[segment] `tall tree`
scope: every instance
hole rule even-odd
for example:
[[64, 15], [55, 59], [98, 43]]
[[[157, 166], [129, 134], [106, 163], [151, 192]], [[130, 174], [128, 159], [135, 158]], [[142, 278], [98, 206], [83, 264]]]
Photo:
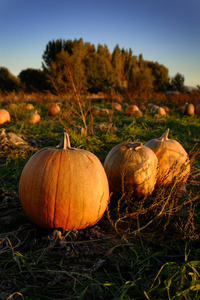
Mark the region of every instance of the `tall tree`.
[[172, 76], [171, 83], [172, 87], [174, 90], [178, 90], [179, 92], [183, 92], [184, 90], [184, 76], [182, 74], [178, 73], [173, 77]]

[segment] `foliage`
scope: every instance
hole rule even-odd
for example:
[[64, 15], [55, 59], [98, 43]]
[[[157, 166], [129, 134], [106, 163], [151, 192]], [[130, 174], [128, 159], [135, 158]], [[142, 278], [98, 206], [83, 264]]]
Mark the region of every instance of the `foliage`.
[[178, 92], [183, 92], [184, 90], [184, 76], [182, 74], [178, 73], [173, 77], [172, 77], [171, 81], [172, 89], [175, 90], [180, 91]]
[[141, 92], [150, 90], [163, 91], [167, 89], [169, 81], [168, 76], [168, 69], [162, 65], [152, 62], [144, 61], [141, 54], [138, 58], [132, 54], [132, 50], [120, 49], [119, 45], [115, 46], [112, 53], [110, 53], [106, 45], [102, 46], [99, 43], [96, 50], [93, 44], [88, 43], [84, 43], [82, 39], [76, 40], [72, 41], [68, 40], [67, 41], [63, 40], [50, 41], [47, 45], [43, 55], [43, 70], [51, 75], [57, 70], [57, 76], [62, 77], [62, 67], [60, 67], [60, 54], [67, 60], [69, 60], [74, 69], [74, 73], [80, 73], [85, 86], [89, 92], [98, 92], [104, 90], [112, 92], [125, 92], [130, 89], [132, 92], [141, 94]]
[[19, 75], [20, 80], [23, 85], [25, 85], [25, 90], [26, 92], [37, 91], [44, 91], [49, 89], [50, 87], [50, 85], [48, 84], [46, 75], [44, 71], [35, 69], [28, 68], [28, 69], [21, 71]]
[[16, 77], [10, 73], [8, 69], [4, 67], [0, 67], [0, 91], [4, 92], [8, 92], [17, 91], [19, 90], [21, 86], [20, 85], [20, 80]]

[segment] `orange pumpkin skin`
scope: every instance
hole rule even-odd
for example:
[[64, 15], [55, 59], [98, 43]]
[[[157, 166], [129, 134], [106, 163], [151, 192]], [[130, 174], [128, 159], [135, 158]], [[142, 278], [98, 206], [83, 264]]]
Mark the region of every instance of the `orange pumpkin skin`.
[[189, 103], [186, 107], [185, 114], [189, 116], [191, 116], [195, 114], [195, 108], [193, 104], [191, 103]]
[[48, 109], [48, 113], [50, 116], [54, 116], [60, 113], [60, 107], [57, 103], [53, 103], [49, 105]]
[[36, 224], [45, 229], [64, 229], [69, 230], [73, 228], [77, 230], [82, 229], [95, 224], [102, 216], [107, 206], [109, 198], [109, 190], [108, 181], [103, 166], [97, 157], [89, 151], [79, 149], [71, 148], [68, 135], [65, 132], [63, 140], [59, 147], [55, 148], [44, 148], [37, 152], [29, 159], [22, 172], [19, 184], [19, 197], [23, 208], [25, 212]]
[[7, 110], [3, 109], [0, 109], [0, 124], [3, 124], [10, 121], [11, 117], [10, 118], [10, 114]]
[[140, 142], [124, 142], [126, 143], [119, 144], [113, 147], [108, 154], [105, 159], [104, 166], [108, 179], [111, 193], [119, 194], [130, 193], [134, 196], [139, 197], [143, 197], [147, 196], [151, 194], [154, 188], [156, 182], [157, 168], [158, 162], [157, 158], [155, 154], [152, 150], [145, 146]]
[[34, 109], [34, 106], [30, 103], [28, 103], [24, 105], [24, 109], [30, 110]]
[[134, 105], [131, 105], [127, 106], [125, 113], [127, 116], [131, 116], [132, 112], [136, 110], [139, 110], [138, 106]]
[[160, 184], [166, 185], [172, 183], [172, 181], [176, 179], [179, 182], [186, 182], [190, 172], [190, 166], [188, 154], [182, 146], [178, 141], [172, 139], [168, 139], [169, 129], [159, 138], [156, 138], [149, 141], [144, 145], [148, 147], [153, 150], [156, 155], [158, 159], [159, 170], [158, 172], [157, 185]]
[[40, 122], [41, 118], [40, 116], [37, 112], [36, 110], [35, 112], [31, 112], [30, 115], [29, 113], [26, 119], [26, 122], [29, 124], [36, 124]]
[[137, 118], [137, 117], [141, 118], [139, 117], [143, 117], [143, 114], [141, 110], [136, 110], [132, 112], [131, 116], [133, 116]]

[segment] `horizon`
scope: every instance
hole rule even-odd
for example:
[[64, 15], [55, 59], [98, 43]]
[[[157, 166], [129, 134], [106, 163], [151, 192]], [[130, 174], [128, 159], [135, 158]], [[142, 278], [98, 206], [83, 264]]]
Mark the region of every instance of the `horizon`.
[[156, 62], [165, 66], [169, 71], [170, 78], [179, 73], [185, 77], [184, 85], [194, 87], [200, 84], [200, 41], [198, 38], [200, 27], [200, 1], [196, 0], [170, 0], [166, 2], [163, 0], [145, 0], [141, 1], [135, 0], [113, 0], [97, 2], [90, 0], [74, 0], [73, 3], [66, 0], [39, 0], [34, 1], [30, 0], [3, 0], [0, 5], [0, 23], [1, 27], [0, 36], [2, 43], [0, 50], [0, 67], [6, 67], [14, 76], [18, 76], [21, 71], [29, 68], [38, 69], [42, 69], [42, 56], [49, 41], [60, 39], [71, 40], [82, 38], [84, 43], [88, 42], [95, 45], [96, 49], [98, 44], [106, 45], [111, 53], [116, 45], [126, 50], [131, 49], [136, 57], [142, 54], [144, 60]]

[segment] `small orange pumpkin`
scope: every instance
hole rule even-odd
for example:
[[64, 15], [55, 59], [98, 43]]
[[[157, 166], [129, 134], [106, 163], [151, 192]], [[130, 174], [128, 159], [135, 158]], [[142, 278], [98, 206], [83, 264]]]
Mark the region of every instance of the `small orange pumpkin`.
[[26, 122], [29, 124], [36, 124], [40, 122], [41, 118], [39, 114], [37, 113], [37, 109], [35, 112], [31, 112], [30, 115], [29, 113], [26, 119]]
[[29, 110], [35, 109], [34, 108], [34, 107], [31, 103], [27, 103], [24, 105], [24, 109]]
[[143, 114], [141, 110], [136, 110], [132, 112], [131, 116], [133, 116], [137, 118], [139, 118], [143, 116]]
[[185, 110], [185, 114], [189, 116], [191, 116], [195, 114], [195, 108], [193, 104], [191, 103], [190, 103], [186, 106]]
[[98, 116], [99, 114], [100, 108], [96, 106], [91, 106], [90, 109], [91, 115], [94, 116]]
[[156, 155], [158, 159], [159, 169], [157, 181], [157, 184], [161, 184], [166, 185], [170, 183], [175, 179], [180, 182], [184, 183], [187, 179], [189, 175], [190, 171], [190, 167], [188, 154], [179, 142], [173, 139], [168, 139], [169, 129], [167, 129], [165, 133], [159, 138], [155, 138], [147, 142], [145, 146], [153, 150]]
[[119, 194], [130, 193], [134, 196], [141, 197], [147, 196], [152, 193], [156, 182], [157, 168], [158, 162], [157, 158], [155, 154], [152, 150], [145, 146], [140, 142], [126, 142], [117, 145], [112, 148], [106, 157], [104, 164], [104, 167], [107, 175], [110, 188], [110, 191], [115, 194]]
[[128, 105], [126, 109], [125, 113], [127, 116], [131, 116], [132, 112], [136, 110], [140, 110], [139, 109], [137, 105]]
[[48, 113], [50, 116], [54, 116], [60, 113], [60, 109], [61, 111], [59, 104], [55, 103], [53, 103], [49, 105], [48, 108]]
[[115, 111], [121, 111], [122, 109], [122, 108], [121, 104], [117, 103], [113, 103], [112, 105], [112, 109]]
[[69, 230], [73, 228], [77, 230], [91, 226], [98, 222], [104, 213], [106, 209], [109, 199], [109, 190], [108, 181], [103, 166], [100, 161], [95, 155], [88, 151], [71, 147], [68, 134], [64, 133], [63, 139], [58, 148], [48, 147], [42, 149], [37, 152], [29, 159], [22, 172], [19, 184], [19, 197], [23, 208], [25, 212], [36, 224], [45, 229], [64, 229]]
[[10, 113], [5, 109], [0, 109], [0, 124], [3, 124], [10, 121], [11, 120]]

